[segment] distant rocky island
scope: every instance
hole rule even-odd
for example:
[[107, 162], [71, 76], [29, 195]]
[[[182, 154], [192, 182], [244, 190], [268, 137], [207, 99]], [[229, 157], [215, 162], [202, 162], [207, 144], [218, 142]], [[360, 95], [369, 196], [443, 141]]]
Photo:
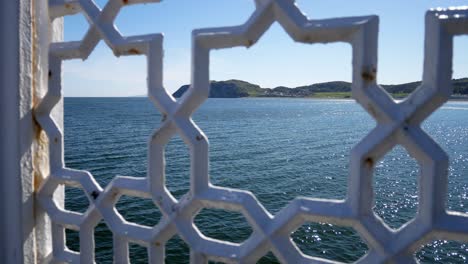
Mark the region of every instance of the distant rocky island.
[[[281, 86], [274, 88], [262, 88], [259, 85], [240, 80], [229, 80], [225, 81], [212, 81], [209, 98], [231, 98], [254, 97], [283, 97], [306, 98], [351, 98], [351, 83], [342, 81], [337, 81], [313, 84], [305, 86], [301, 86], [292, 88]], [[406, 96], [419, 86], [421, 82], [412, 82], [403, 84], [391, 85], [381, 85], [385, 90], [397, 98], [401, 98]], [[468, 98], [468, 78], [453, 79], [454, 98]], [[174, 97], [181, 97], [188, 89], [190, 85], [184, 85], [174, 93]]]

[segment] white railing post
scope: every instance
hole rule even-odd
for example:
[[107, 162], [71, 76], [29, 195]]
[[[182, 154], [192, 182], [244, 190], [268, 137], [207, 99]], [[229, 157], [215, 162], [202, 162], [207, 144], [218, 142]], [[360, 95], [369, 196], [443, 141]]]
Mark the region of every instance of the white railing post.
[[[0, 135], [0, 198], [0, 234], [0, 263], [21, 263], [30, 258], [34, 244], [31, 240], [31, 230], [34, 226], [30, 217], [26, 220], [25, 216], [32, 213], [33, 200], [30, 192], [29, 187], [32, 177], [32, 171], [30, 166], [32, 159], [32, 151], [26, 142], [32, 138], [32, 116], [29, 112], [31, 99], [30, 84], [31, 68], [29, 62], [32, 54], [30, 42], [31, 32], [26, 26], [31, 20], [30, 6], [27, 1], [1, 1], [0, 6], [0, 35], [2, 40], [0, 44], [0, 122], [1, 126]], [[22, 199], [28, 197], [27, 203], [22, 203]]]
[[[48, 1], [21, 0], [23, 1], [0, 1], [0, 37], [0, 174], [0, 252], [0, 263], [43, 263], [51, 255], [51, 235], [49, 218], [37, 204], [35, 197], [35, 192], [42, 179], [46, 177], [48, 172], [48, 140], [37, 124], [33, 116], [33, 110], [47, 90], [48, 79], [48, 50], [50, 37], [61, 38], [62, 22], [58, 19], [52, 27], [49, 22], [48, 9]], [[52, 112], [59, 126], [63, 129], [63, 104], [59, 104]], [[56, 199], [63, 201], [62, 190], [58, 190]]]
[[[11, 235], [14, 233], [21, 234], [21, 226], [16, 224], [21, 217], [20, 206], [20, 179], [19, 152], [17, 144], [18, 140], [18, 129], [17, 124], [19, 120], [18, 108], [18, 89], [9, 90], [8, 87], [15, 88], [19, 86], [19, 78], [18, 74], [19, 70], [18, 62], [19, 58], [18, 45], [18, 4], [14, 1], [3, 1], [0, 5], [0, 16], [2, 20], [0, 24], [0, 33], [2, 40], [0, 43], [0, 79], [1, 83], [0, 94], [0, 126], [1, 124], [0, 136], [0, 210], [9, 214], [2, 213], [0, 217], [0, 231], [3, 235], [0, 238], [0, 262], [7, 263], [20, 263], [23, 259], [23, 253], [20, 249], [21, 243], [21, 238]], [[7, 34], [7, 23], [13, 34]]]

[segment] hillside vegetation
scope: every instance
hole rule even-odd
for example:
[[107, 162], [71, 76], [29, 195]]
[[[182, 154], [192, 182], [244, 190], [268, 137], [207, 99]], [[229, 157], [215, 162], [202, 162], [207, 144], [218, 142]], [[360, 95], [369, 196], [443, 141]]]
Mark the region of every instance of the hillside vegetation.
[[[226, 81], [212, 81], [209, 98], [230, 98], [253, 97], [306, 97], [329, 98], [349, 98], [351, 95], [351, 84], [348, 82], [339, 81], [311, 84], [313, 85], [301, 86], [292, 88], [281, 86], [274, 88], [262, 88], [258, 85], [239, 80], [230, 80]], [[381, 85], [386, 91], [397, 97], [403, 97], [410, 93], [420, 85], [420, 81], [395, 85]], [[457, 96], [468, 96], [468, 78], [453, 79], [453, 94]], [[174, 94], [175, 97], [181, 97], [188, 89], [190, 85], [184, 85], [177, 90]]]

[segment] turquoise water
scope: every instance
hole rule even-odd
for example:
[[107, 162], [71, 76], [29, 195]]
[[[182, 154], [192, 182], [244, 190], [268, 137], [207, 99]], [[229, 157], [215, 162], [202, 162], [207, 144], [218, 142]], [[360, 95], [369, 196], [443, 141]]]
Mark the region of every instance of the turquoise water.
[[[210, 176], [213, 184], [252, 191], [270, 213], [275, 214], [297, 196], [342, 199], [346, 194], [348, 162], [350, 149], [374, 127], [375, 123], [361, 107], [352, 101], [339, 100], [289, 99], [253, 99], [209, 99], [194, 115], [193, 119], [208, 136], [210, 143]], [[160, 125], [161, 116], [147, 98], [65, 98], [65, 155], [67, 167], [88, 170], [103, 187], [116, 175], [144, 177], [146, 173], [148, 136]], [[414, 216], [417, 209], [417, 185], [418, 165], [402, 147], [396, 147], [376, 165], [374, 185], [376, 196], [375, 212], [392, 228], [397, 228]], [[450, 165], [448, 209], [468, 213], [468, 102], [450, 102], [436, 112], [422, 126], [450, 154]], [[298, 246], [305, 254], [346, 262], [355, 261], [366, 253], [367, 247], [354, 230], [322, 223], [307, 223], [291, 235]], [[240, 243], [249, 237], [251, 229], [241, 214], [221, 210], [205, 209], [195, 217], [195, 224], [206, 236]], [[189, 164], [188, 149], [177, 136], [167, 145], [166, 155], [167, 165], [166, 172], [168, 188], [175, 197], [179, 198], [188, 191]], [[421, 262], [468, 263], [468, 245], [451, 241], [437, 241], [422, 248], [416, 255]], [[117, 209], [127, 220], [147, 225], [156, 225], [161, 215], [151, 201], [125, 196], [118, 201]], [[101, 223], [96, 228], [96, 262], [101, 263], [112, 263], [112, 235], [105, 224]], [[189, 249], [179, 237], [173, 237], [166, 246], [167, 263], [188, 263]], [[88, 201], [79, 189], [67, 188], [66, 209], [85, 211]], [[147, 263], [146, 248], [131, 244], [130, 249], [132, 263]], [[79, 250], [77, 232], [68, 231], [67, 243], [71, 249]], [[270, 254], [261, 259], [260, 263], [275, 263], [274, 255]]]

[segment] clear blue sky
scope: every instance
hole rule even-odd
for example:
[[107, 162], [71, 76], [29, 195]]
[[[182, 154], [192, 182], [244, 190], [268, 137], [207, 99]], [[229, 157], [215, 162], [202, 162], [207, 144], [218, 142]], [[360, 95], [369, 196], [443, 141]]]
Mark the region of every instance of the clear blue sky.
[[[294, 43], [276, 22], [255, 45], [249, 49], [239, 48], [219, 50], [211, 53], [210, 78], [214, 80], [241, 79], [269, 88], [280, 86], [292, 87], [320, 82], [339, 80], [351, 81], [351, 50], [348, 44], [319, 44], [309, 45]], [[254, 0], [165, 0], [160, 3], [156, 3], [126, 7], [120, 13], [116, 21], [117, 26], [123, 35], [127, 36], [162, 32], [165, 36], [164, 43], [165, 52], [164, 63], [164, 85], [170, 91], [174, 91], [184, 84], [188, 84], [190, 79], [191, 30], [199, 28], [238, 25], [244, 23], [254, 10]], [[347, 16], [357, 16], [374, 14], [380, 17], [378, 81], [382, 84], [394, 84], [420, 80], [422, 75], [424, 24], [424, 12], [432, 7], [442, 7], [466, 5], [466, 0], [450, 0], [440, 1], [418, 0], [409, 1], [397, 0], [388, 1], [370, 0], [297, 0], [298, 5], [307, 16], [314, 19]], [[144, 56], [136, 56], [116, 58], [102, 41], [86, 61], [76, 60], [64, 62], [64, 96], [129, 96], [146, 94], [146, 61]], [[454, 64], [454, 78], [468, 77], [468, 37], [457, 37], [455, 41]], [[88, 27], [87, 22], [81, 14], [65, 18], [65, 40], [78, 40], [83, 37]], [[106, 1], [98, 0], [97, 3], [102, 7]]]

